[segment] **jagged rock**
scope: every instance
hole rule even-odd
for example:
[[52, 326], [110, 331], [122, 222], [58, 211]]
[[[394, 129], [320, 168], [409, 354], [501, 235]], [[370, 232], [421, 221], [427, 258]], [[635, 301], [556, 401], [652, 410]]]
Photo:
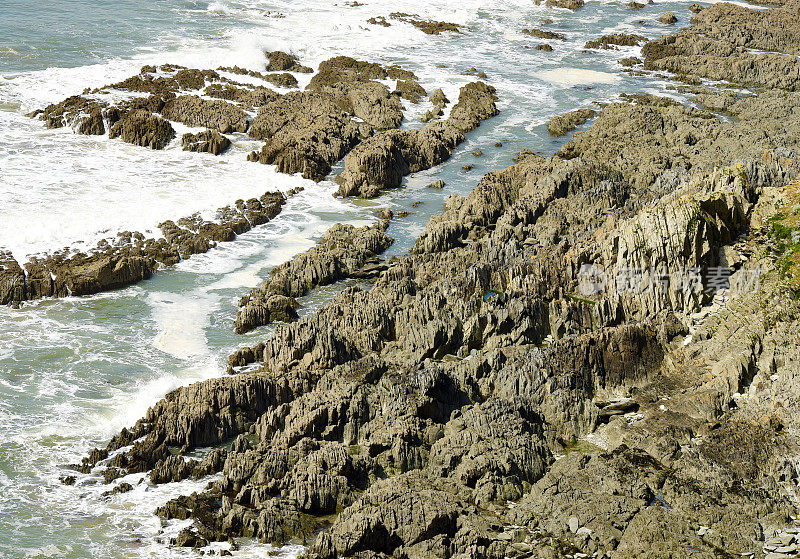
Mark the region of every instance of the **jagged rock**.
[[427, 34], [434, 35], [438, 35], [444, 32], [450, 31], [451, 32], [460, 33], [460, 26], [452, 23], [439, 21], [417, 19], [417, 16], [413, 16], [409, 14], [396, 12], [389, 15], [393, 19], [411, 24]]
[[589, 49], [614, 49], [618, 46], [637, 46], [648, 39], [645, 37], [633, 34], [611, 34], [609, 35], [605, 35], [595, 40], [586, 42], [584, 48]]
[[583, 124], [590, 119], [595, 117], [597, 113], [591, 109], [584, 108], [572, 111], [560, 116], [552, 117], [547, 126], [551, 135], [556, 136], [561, 136], [573, 130], [577, 127]]
[[798, 33], [791, 10], [785, 7], [770, 9], [763, 13], [745, 8], [736, 7], [732, 9], [730, 4], [721, 4], [707, 8], [693, 18], [693, 27], [648, 43], [642, 49], [645, 61], [645, 69], [669, 71], [681, 75], [722, 80], [731, 79], [741, 84], [796, 91], [800, 73], [800, 60], [771, 52], [753, 52], [747, 49], [757, 48], [762, 50], [794, 53], [798, 51], [793, 39]]
[[642, 60], [637, 57], [626, 57], [618, 62], [623, 66], [627, 68], [640, 64], [642, 64]]
[[378, 134], [363, 142], [346, 157], [344, 169], [337, 178], [339, 185], [338, 195], [349, 196], [374, 197], [383, 189], [399, 186], [405, 175], [429, 168], [447, 159], [458, 144], [462, 142], [465, 134], [478, 126], [481, 121], [497, 114], [495, 89], [481, 82], [473, 82], [462, 88], [458, 103], [454, 105], [447, 120], [443, 122], [429, 124], [419, 130], [405, 131], [390, 131]]
[[417, 103], [428, 94], [425, 90], [418, 82], [409, 80], [398, 80], [396, 84], [396, 91], [401, 97], [410, 101], [413, 103]]
[[557, 40], [566, 41], [566, 35], [559, 33], [533, 28], [535, 29], [526, 29], [528, 28], [522, 30], [522, 33], [536, 38], [552, 40], [552, 39]]
[[431, 94], [429, 98], [431, 102], [435, 105], [439, 105], [443, 106], [449, 103], [449, 101], [442, 90], [443, 89], [435, 89]]
[[585, 2], [582, 0], [547, 0], [545, 4], [549, 7], [556, 7], [575, 11], [583, 6]]
[[266, 68], [267, 71], [277, 72], [290, 71], [288, 72], [310, 73], [314, 71], [312, 69], [299, 64], [297, 57], [281, 51], [274, 51], [266, 53], [269, 61]]
[[188, 133], [183, 135], [182, 140], [183, 149], [187, 151], [204, 152], [218, 155], [225, 151], [230, 145], [230, 140], [216, 131], [209, 130], [196, 134]]
[[333, 163], [345, 155], [360, 139], [362, 130], [329, 99], [307, 93], [291, 93], [261, 107], [258, 114], [253, 120], [249, 133], [251, 137], [268, 140], [260, 152], [255, 152], [256, 161], [276, 165], [279, 171], [290, 174], [299, 172], [306, 178], [321, 180], [327, 175]]
[[[277, 269], [262, 293], [293, 297], [329, 280], [360, 276], [312, 314], [275, 328], [272, 336], [231, 356], [231, 368], [259, 362], [244, 372], [178, 389], [153, 407], [144, 419], [83, 460], [81, 472], [104, 462], [106, 479], [155, 468], [159, 479], [187, 473], [169, 449], [230, 444], [228, 452], [191, 471], [222, 472], [204, 491], [170, 501], [156, 512], [161, 518], [192, 520], [198, 536], [208, 541], [247, 536], [274, 543], [305, 542], [308, 557], [408, 557], [647, 556], [758, 556], [783, 546], [790, 519], [797, 517], [795, 435], [800, 425], [797, 332], [800, 309], [778, 267], [787, 247], [777, 250], [798, 199], [796, 93], [772, 89], [744, 98], [698, 89], [705, 105], [724, 108], [737, 122], [723, 122], [707, 111], [682, 107], [673, 100], [637, 94], [605, 107], [596, 120], [553, 158], [522, 150], [513, 166], [487, 174], [467, 197], [451, 195], [408, 253], [367, 269], [368, 259], [385, 245], [385, 222], [365, 231], [341, 228], [310, 251]], [[456, 105], [448, 120], [425, 128], [476, 125], [490, 104], [484, 98], [477, 111]], [[373, 65], [330, 68], [329, 79], [347, 74], [350, 84], [380, 73]], [[192, 245], [200, 217], [178, 221], [173, 239]], [[719, 268], [731, 271], [727, 293], [711, 288], [709, 281]], [[760, 284], [739, 291], [736, 283], [761, 266]], [[247, 208], [241, 203], [227, 223], [235, 227]], [[643, 271], [630, 290], [630, 271]]]
[[25, 300], [26, 279], [24, 270], [13, 257], [10, 252], [0, 250], [0, 305], [6, 305]]
[[402, 476], [377, 483], [344, 514], [339, 516], [331, 529], [323, 533], [307, 556], [315, 558], [353, 557], [361, 553], [384, 553], [391, 556], [423, 556], [442, 546], [445, 541], [457, 542], [458, 549], [472, 549], [483, 557], [490, 548], [497, 552], [506, 547], [500, 542], [489, 543], [492, 532], [488, 522], [481, 518], [474, 506], [470, 504], [468, 494], [441, 482], [434, 487], [425, 475], [412, 472]]
[[217, 221], [205, 221], [196, 215], [178, 220], [178, 224], [171, 221], [161, 224], [164, 239], [147, 239], [140, 233], [122, 232], [112, 244], [104, 240], [90, 253], [69, 254], [65, 251], [42, 257], [34, 257], [25, 264], [24, 272], [8, 253], [0, 252], [0, 300], [6, 304], [46, 297], [64, 297], [72, 295], [89, 295], [122, 287], [149, 278], [162, 265], [173, 265], [183, 257], [207, 251], [218, 242], [231, 241], [238, 235], [270, 220], [278, 214], [286, 199], [282, 193], [266, 193], [259, 198], [242, 202], [240, 208], [224, 207], [217, 212]]
[[541, 51], [552, 52], [553, 50], [552, 46], [548, 44], [540, 44], [535, 47], [535, 49]]
[[170, 124], [159, 116], [151, 114], [144, 110], [138, 109], [130, 112], [114, 124], [109, 131], [109, 137], [113, 139], [118, 137], [126, 142], [153, 149], [163, 149], [175, 136], [175, 132]]
[[292, 321], [298, 317], [294, 309], [299, 306], [295, 299], [303, 295], [312, 287], [324, 285], [343, 279], [358, 272], [369, 260], [385, 250], [392, 244], [392, 239], [384, 233], [389, 221], [382, 221], [374, 226], [366, 226], [359, 229], [352, 226], [337, 224], [328, 230], [316, 246], [287, 263], [273, 269], [269, 278], [242, 300], [241, 307], [236, 319], [235, 332], [242, 333], [275, 320]]
[[167, 102], [161, 112], [163, 117], [169, 120], [177, 121], [190, 126], [200, 126], [213, 129], [224, 134], [235, 132], [246, 132], [249, 124], [246, 113], [233, 105], [221, 100], [207, 100], [197, 96], [180, 96]]
[[91, 91], [95, 93], [110, 89], [116, 89], [126, 91], [142, 93], [148, 93], [164, 100], [174, 97], [178, 91], [200, 90], [208, 82], [220, 80], [219, 74], [212, 70], [189, 69], [181, 66], [166, 64], [158, 67], [150, 66], [143, 67], [139, 75], [131, 77], [123, 81], [105, 86]]

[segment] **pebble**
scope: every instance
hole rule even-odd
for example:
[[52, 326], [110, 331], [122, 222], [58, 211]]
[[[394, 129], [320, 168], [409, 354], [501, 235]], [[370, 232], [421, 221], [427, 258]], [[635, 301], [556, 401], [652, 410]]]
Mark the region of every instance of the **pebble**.
[[573, 516], [569, 518], [568, 523], [569, 530], [573, 533], [576, 533], [580, 527], [580, 523], [578, 519], [578, 518]]

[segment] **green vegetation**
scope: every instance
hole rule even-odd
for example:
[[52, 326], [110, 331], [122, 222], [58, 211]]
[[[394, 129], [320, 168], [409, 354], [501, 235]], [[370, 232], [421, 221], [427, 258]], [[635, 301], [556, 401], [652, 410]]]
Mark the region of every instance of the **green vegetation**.
[[776, 261], [777, 269], [786, 282], [796, 298], [800, 297], [800, 181], [796, 181], [783, 189], [787, 201], [770, 220], [769, 238], [775, 243], [775, 247], [778, 257]]

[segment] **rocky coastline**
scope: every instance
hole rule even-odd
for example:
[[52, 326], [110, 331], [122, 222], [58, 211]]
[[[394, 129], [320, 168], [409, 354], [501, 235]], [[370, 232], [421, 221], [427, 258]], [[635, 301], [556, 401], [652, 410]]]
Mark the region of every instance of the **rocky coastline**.
[[[219, 155], [229, 148], [237, 133], [265, 142], [262, 150], [250, 154], [247, 160], [276, 165], [277, 171], [320, 181], [330, 173], [332, 165], [367, 142], [371, 154], [384, 142], [384, 131], [398, 128], [405, 117], [401, 97], [417, 103], [427, 94], [413, 73], [396, 66], [387, 67], [342, 56], [323, 61], [316, 73], [291, 54], [278, 51], [268, 53], [267, 73], [249, 71], [235, 66], [209, 70], [192, 69], [170, 64], [142, 67], [140, 73], [123, 81], [91, 90], [28, 114], [43, 121], [47, 128], [71, 127], [78, 134], [100, 135], [156, 150], [163, 149], [177, 137], [172, 121], [205, 130], [186, 133], [179, 139], [183, 150]], [[194, 215], [158, 224], [162, 238], [147, 238], [141, 232], [120, 232], [115, 239], [104, 240], [87, 253], [63, 250], [56, 253], [36, 256], [23, 264], [0, 246], [0, 304], [18, 306], [24, 302], [42, 298], [88, 295], [123, 287], [151, 277], [159, 268], [208, 250], [276, 217], [287, 198], [279, 192], [271, 192], [218, 209], [212, 221]], [[431, 149], [434, 153], [425, 161], [414, 162], [412, 170], [426, 169], [447, 159], [466, 133], [477, 127], [481, 121], [497, 113], [494, 90], [480, 81], [466, 85], [448, 120], [426, 124], [422, 129], [399, 132], [397, 137], [418, 137], [416, 148]], [[296, 76], [314, 73], [304, 91], [280, 93], [264, 85], [240, 83], [223, 74], [227, 73], [252, 77], [289, 89], [298, 87]], [[428, 120], [440, 118], [448, 101], [439, 88], [429, 96], [435, 112]], [[400, 180], [383, 180], [379, 188], [399, 187]], [[359, 186], [341, 187], [339, 193], [354, 194]], [[412, 171], [406, 168], [394, 172], [399, 178]], [[129, 96], [113, 102], [103, 100], [109, 96]], [[357, 157], [344, 168], [358, 168]], [[394, 91], [382, 82], [394, 80]], [[393, 168], [402, 163], [391, 161]]]
[[[487, 173], [467, 197], [451, 194], [406, 255], [377, 260], [393, 240], [386, 235], [389, 214], [370, 227], [335, 226], [311, 249], [273, 270], [271, 277], [243, 298], [235, 329], [240, 333], [279, 320], [271, 336], [230, 356], [230, 375], [177, 389], [150, 408], [145, 416], [74, 467], [82, 475], [102, 475], [111, 492], [125, 493], [123, 475], [147, 472], [151, 484], [217, 475], [203, 491], [173, 499], [155, 512], [163, 521], [192, 521], [171, 544], [202, 549], [209, 542], [253, 538], [273, 544], [302, 543], [307, 558], [740, 557], [779, 559], [800, 554], [800, 219], [800, 120], [798, 116], [797, 2], [774, 3], [763, 11], [722, 2], [698, 11], [687, 28], [645, 44], [635, 71], [667, 73], [694, 95], [692, 105], [646, 94], [625, 97], [596, 111], [584, 109], [552, 121], [554, 135], [594, 119], [550, 158], [524, 150], [509, 167]], [[266, 142], [251, 158], [319, 181], [343, 157], [339, 195], [368, 197], [401, 184], [404, 176], [443, 162], [467, 133], [497, 112], [495, 89], [479, 81], [465, 86], [446, 118], [413, 130], [397, 129], [404, 115], [396, 96], [379, 80], [415, 78], [400, 70], [340, 57], [324, 63], [305, 90], [281, 94], [214, 82], [229, 100], [258, 109], [255, 117], [176, 94], [170, 82], [143, 74], [133, 80], [175, 96], [150, 102], [151, 111], [131, 107], [122, 120], [154, 133], [119, 131], [122, 139], [153, 148], [165, 137], [163, 111], [179, 104], [187, 119], [223, 134], [226, 127]], [[163, 255], [181, 257], [224, 238], [220, 229], [192, 220], [164, 227]], [[48, 124], [68, 121], [80, 130], [95, 130], [114, 108], [70, 103], [41, 113]], [[297, 319], [297, 298], [317, 287], [352, 277], [361, 278], [367, 286], [347, 286], [317, 312]], [[32, 274], [0, 252], [6, 301], [26, 292]], [[130, 271], [145, 252], [143, 241], [125, 246]], [[207, 80], [205, 74], [178, 70], [173, 79]], [[202, 461], [185, 455], [211, 446]], [[229, 210], [243, 223], [247, 207]], [[551, 4], [578, 10], [583, 1]]]

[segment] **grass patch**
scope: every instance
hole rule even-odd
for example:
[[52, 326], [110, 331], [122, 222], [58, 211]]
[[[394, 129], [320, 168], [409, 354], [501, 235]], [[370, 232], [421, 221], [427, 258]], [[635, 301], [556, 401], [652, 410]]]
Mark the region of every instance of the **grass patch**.
[[777, 212], [770, 220], [769, 238], [774, 242], [777, 254], [776, 267], [781, 276], [786, 282], [796, 298], [800, 296], [800, 179], [784, 187], [783, 191], [787, 201], [778, 208]]

